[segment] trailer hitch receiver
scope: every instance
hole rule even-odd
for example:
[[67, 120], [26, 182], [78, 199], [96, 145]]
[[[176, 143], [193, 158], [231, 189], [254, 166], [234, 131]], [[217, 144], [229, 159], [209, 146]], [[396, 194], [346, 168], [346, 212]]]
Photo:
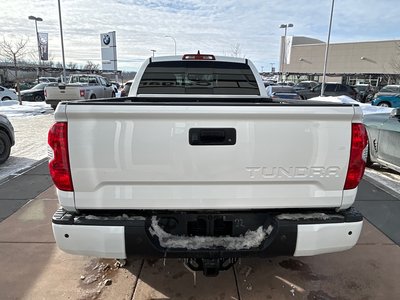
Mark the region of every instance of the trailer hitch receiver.
[[184, 264], [192, 271], [203, 271], [204, 276], [210, 277], [214, 277], [218, 275], [220, 271], [224, 271], [229, 269], [237, 262], [238, 258], [190, 258], [185, 260]]

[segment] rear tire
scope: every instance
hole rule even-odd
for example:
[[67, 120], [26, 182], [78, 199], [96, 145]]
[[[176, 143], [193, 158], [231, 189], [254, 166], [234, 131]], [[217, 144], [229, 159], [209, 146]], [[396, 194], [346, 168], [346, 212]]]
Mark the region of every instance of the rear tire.
[[11, 148], [11, 141], [7, 134], [3, 131], [0, 131], [0, 164], [4, 163], [8, 158], [10, 156]]
[[377, 105], [383, 107], [389, 107], [390, 109], [391, 106], [389, 102], [381, 102]]
[[11, 98], [7, 96], [6, 96], [1, 99], [2, 101], [11, 100]]
[[44, 100], [42, 96], [41, 95], [38, 95], [34, 96], [34, 101], [36, 102], [40, 102]]
[[90, 97], [90, 99], [96, 99], [96, 95], [94, 94], [93, 93]]
[[366, 163], [366, 167], [370, 167], [374, 164], [373, 163], [371, 159], [370, 149], [371, 145], [369, 143], [368, 148], [368, 150]]

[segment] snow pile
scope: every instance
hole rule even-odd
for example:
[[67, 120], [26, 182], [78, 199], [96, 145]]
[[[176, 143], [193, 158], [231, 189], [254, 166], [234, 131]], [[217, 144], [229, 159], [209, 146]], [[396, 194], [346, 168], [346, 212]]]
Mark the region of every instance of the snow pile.
[[49, 105], [44, 102], [29, 102], [23, 101], [21, 106], [17, 100], [7, 100], [5, 101], [0, 101], [0, 113], [8, 116], [9, 117], [13, 117], [32, 116], [46, 114], [52, 114], [53, 110], [50, 105]]
[[157, 218], [153, 215], [151, 227], [149, 229], [152, 236], [157, 236], [162, 247], [169, 248], [183, 248], [191, 250], [202, 249], [211, 249], [219, 247], [222, 247], [227, 250], [237, 250], [248, 249], [260, 246], [263, 241], [270, 235], [273, 229], [271, 225], [265, 230], [262, 225], [255, 231], [248, 230], [245, 234], [238, 237], [227, 236], [223, 237], [196, 236], [192, 237], [184, 236], [177, 236], [167, 233], [159, 226]]
[[340, 96], [334, 97], [335, 96], [323, 97], [320, 96], [318, 97], [308, 99], [314, 101], [332, 102], [337, 103], [354, 104], [358, 104], [361, 108], [363, 112], [364, 115], [370, 114], [385, 113], [389, 113], [394, 109], [392, 108], [382, 107], [378, 106], [374, 106], [369, 103], [361, 103], [347, 96], [342, 95], [344, 96]]
[[123, 214], [119, 216], [104, 216], [86, 215], [84, 218], [88, 220], [133, 220], [144, 221], [145, 219], [145, 217], [139, 216], [130, 216], [126, 214]]
[[17, 105], [20, 103], [16, 100], [3, 100], [5, 101], [0, 101], [0, 112], [2, 109], [2, 107], [9, 106]]

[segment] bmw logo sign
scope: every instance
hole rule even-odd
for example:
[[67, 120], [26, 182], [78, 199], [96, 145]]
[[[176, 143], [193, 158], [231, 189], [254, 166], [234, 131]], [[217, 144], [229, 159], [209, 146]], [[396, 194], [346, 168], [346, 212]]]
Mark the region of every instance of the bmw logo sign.
[[103, 37], [103, 42], [105, 45], [109, 45], [111, 41], [111, 39], [109, 35], [107, 34], [106, 33]]

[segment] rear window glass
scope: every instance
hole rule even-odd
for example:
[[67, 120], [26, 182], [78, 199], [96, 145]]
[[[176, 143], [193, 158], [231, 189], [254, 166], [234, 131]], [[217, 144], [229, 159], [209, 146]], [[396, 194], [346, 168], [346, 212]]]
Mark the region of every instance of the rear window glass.
[[325, 86], [325, 90], [323, 91], [328, 92], [333, 92], [335, 91], [336, 85], [334, 84], [326, 84]]
[[243, 95], [259, 95], [259, 91], [256, 80], [249, 66], [246, 64], [226, 62], [206, 61], [174, 61], [172, 62], [154, 62], [149, 64], [144, 73], [138, 89], [138, 94], [210, 94]]
[[348, 90], [347, 86], [343, 85], [338, 85], [336, 91], [343, 92], [349, 91]]

